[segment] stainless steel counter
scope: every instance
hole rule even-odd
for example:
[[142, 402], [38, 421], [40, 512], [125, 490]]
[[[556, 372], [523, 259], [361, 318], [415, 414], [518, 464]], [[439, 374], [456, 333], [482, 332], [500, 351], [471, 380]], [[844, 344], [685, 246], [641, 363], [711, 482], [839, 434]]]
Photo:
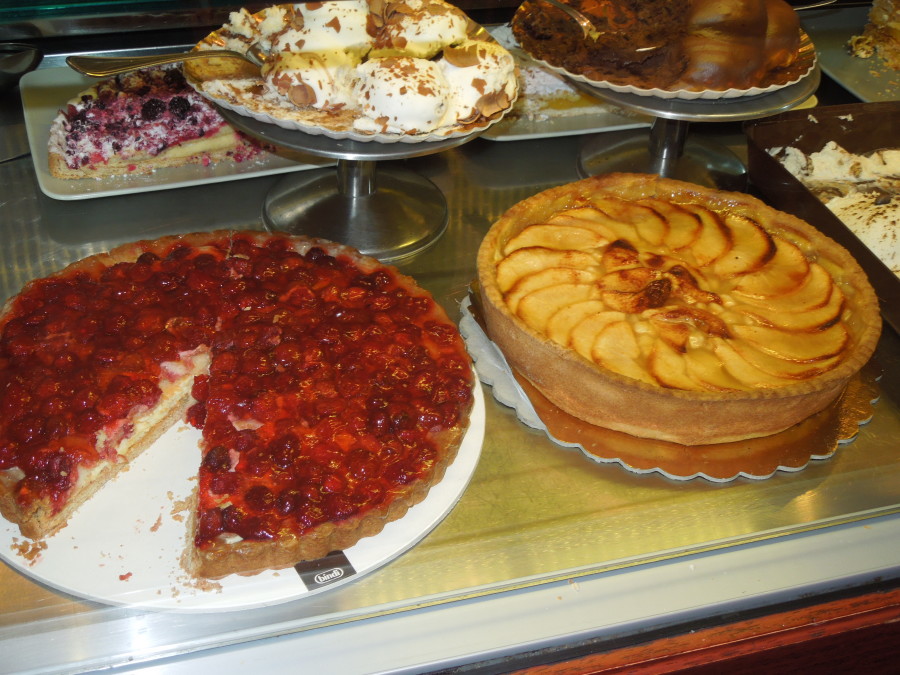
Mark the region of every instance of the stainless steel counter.
[[[226, 613], [155, 612], [107, 606], [60, 593], [2, 566], [0, 577], [0, 672], [79, 671], [107, 667], [243, 672], [248, 666], [287, 670], [293, 663], [313, 672], [413, 671], [454, 665], [597, 636], [614, 640], [682, 622], [900, 576], [900, 346], [897, 335], [886, 331], [877, 354], [884, 371], [873, 419], [836, 456], [797, 473], [779, 473], [766, 481], [674, 481], [657, 474], [637, 475], [614, 465], [599, 465], [522, 425], [486, 388], [487, 428], [480, 464], [460, 502], [443, 522], [417, 546], [382, 569], [336, 590], [273, 607]], [[28, 280], [125, 241], [174, 233], [229, 228], [260, 228], [260, 210], [267, 191], [283, 177], [265, 177], [141, 194], [74, 201], [49, 200], [37, 187], [31, 156], [0, 162], [0, 299], [14, 294]], [[500, 143], [478, 139], [462, 147], [401, 163], [429, 178], [446, 194], [450, 226], [436, 246], [401, 264], [456, 317], [474, 274], [475, 251], [491, 222], [510, 205], [546, 187], [576, 179], [576, 158], [585, 138], [579, 136]], [[18, 155], [26, 144], [14, 96], [0, 106], [0, 155]]]

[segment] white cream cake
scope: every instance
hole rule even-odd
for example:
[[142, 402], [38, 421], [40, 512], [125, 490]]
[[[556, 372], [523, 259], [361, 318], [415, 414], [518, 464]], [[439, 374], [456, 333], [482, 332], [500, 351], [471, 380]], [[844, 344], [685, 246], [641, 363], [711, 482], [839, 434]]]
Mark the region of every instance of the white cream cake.
[[463, 123], [476, 118], [483, 111], [489, 113], [494, 107], [498, 111], [506, 107], [516, 96], [515, 62], [511, 54], [497, 43], [472, 40], [466, 40], [458, 45], [444, 50], [442, 58], [437, 62], [449, 86], [448, 108], [445, 119]]
[[[305, 127], [366, 135], [447, 135], [486, 125], [510, 109], [518, 94], [515, 63], [508, 51], [490, 40], [469, 40], [470, 20], [461, 10], [442, 0], [328, 0], [320, 3], [277, 5], [253, 14], [244, 9], [231, 13], [229, 22], [198, 45], [198, 49], [225, 47], [245, 51], [252, 43], [269, 52], [261, 80], [248, 76], [225, 78], [205, 70], [202, 62], [192, 60], [187, 67], [195, 88], [216, 101]], [[465, 64], [460, 54], [471, 56]]]
[[896, 274], [900, 275], [900, 149], [889, 148], [862, 155], [849, 152], [832, 140], [819, 151], [807, 154], [793, 146], [771, 148], [768, 152], [817, 197], [864, 243]]

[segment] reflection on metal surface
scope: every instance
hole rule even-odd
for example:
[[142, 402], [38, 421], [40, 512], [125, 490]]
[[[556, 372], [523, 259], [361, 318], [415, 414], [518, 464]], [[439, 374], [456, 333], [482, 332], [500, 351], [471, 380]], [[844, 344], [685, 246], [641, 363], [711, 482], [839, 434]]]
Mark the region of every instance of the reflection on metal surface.
[[[620, 131], [596, 136], [587, 142], [578, 160], [579, 174], [584, 177], [617, 172], [652, 173], [709, 187], [734, 191], [745, 191], [747, 186], [747, 172], [743, 163], [729, 148], [701, 139], [688, 137], [688, 122], [658, 118], [654, 122], [649, 137], [646, 130]], [[680, 137], [660, 144], [653, 143], [662, 127], [675, 132]]]
[[[375, 162], [338, 160], [337, 174], [331, 170], [317, 171], [282, 179], [267, 196], [263, 210], [264, 221], [268, 229], [340, 241], [384, 262], [393, 262], [418, 253], [435, 244], [446, 229], [448, 218], [446, 199], [439, 189], [429, 180], [413, 172], [391, 167], [375, 170]], [[369, 171], [352, 171], [361, 168]]]

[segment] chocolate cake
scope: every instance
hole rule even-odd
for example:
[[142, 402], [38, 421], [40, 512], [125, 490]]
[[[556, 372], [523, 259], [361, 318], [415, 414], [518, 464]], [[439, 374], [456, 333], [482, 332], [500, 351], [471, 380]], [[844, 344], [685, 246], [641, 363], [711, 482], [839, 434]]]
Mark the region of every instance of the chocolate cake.
[[586, 38], [579, 24], [557, 7], [535, 0], [527, 0], [518, 9], [511, 22], [513, 33], [524, 50], [534, 57], [586, 79], [614, 85], [669, 91], [713, 91], [746, 90], [789, 82], [798, 75], [790, 68], [799, 62], [801, 30], [796, 12], [783, 0], [563, 0], [589, 18], [597, 34]]
[[596, 41], [586, 41], [579, 25], [558, 8], [532, 0], [521, 5], [512, 23], [513, 35], [526, 51], [568, 71], [582, 74], [591, 79], [602, 79], [648, 87], [675, 81], [686, 67], [686, 57], [680, 44], [686, 30], [690, 3], [667, 0], [626, 0], [613, 4], [599, 0], [570, 0], [566, 2], [590, 18], [600, 35]]

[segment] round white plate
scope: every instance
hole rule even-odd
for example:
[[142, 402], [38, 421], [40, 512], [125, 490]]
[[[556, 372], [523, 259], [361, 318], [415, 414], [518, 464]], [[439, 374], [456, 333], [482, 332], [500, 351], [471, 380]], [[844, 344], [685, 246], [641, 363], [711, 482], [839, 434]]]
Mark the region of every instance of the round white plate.
[[470, 424], [456, 458], [441, 481], [401, 519], [388, 523], [380, 534], [366, 538], [344, 552], [356, 573], [335, 573], [336, 581], [309, 590], [293, 567], [246, 577], [234, 575], [214, 582], [197, 582], [179, 564], [187, 543], [187, 501], [195, 485], [200, 456], [198, 444], [200, 432], [185, 424], [174, 426], [111, 483], [84, 505], [61, 531], [46, 540], [46, 547], [32, 563], [18, 552], [30, 541], [20, 536], [17, 526], [0, 519], [0, 557], [16, 570], [50, 587], [90, 600], [117, 605], [198, 612], [247, 609], [278, 604], [343, 585], [390, 562], [420, 541], [452, 510], [466, 488], [480, 457], [485, 425], [484, 396], [477, 384]]

